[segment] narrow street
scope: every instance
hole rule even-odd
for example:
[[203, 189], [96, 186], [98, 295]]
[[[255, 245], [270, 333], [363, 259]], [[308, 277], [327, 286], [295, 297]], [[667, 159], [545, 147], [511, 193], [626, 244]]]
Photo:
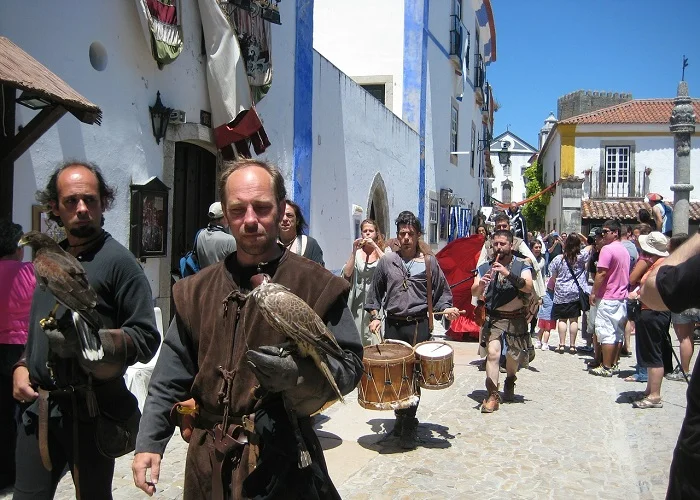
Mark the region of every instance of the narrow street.
[[[392, 413], [365, 410], [358, 405], [356, 392], [352, 393], [346, 405], [336, 404], [318, 419], [317, 429], [325, 450], [331, 475], [343, 498], [352, 499], [375, 498], [548, 498], [651, 499], [664, 497], [672, 453], [685, 411], [685, 383], [664, 381], [662, 388], [664, 407], [660, 409], [637, 410], [627, 401], [632, 391], [642, 391], [645, 384], [624, 382], [623, 378], [632, 373], [634, 358], [622, 358], [620, 376], [609, 378], [593, 377], [585, 371], [585, 356], [538, 351], [530, 368], [519, 373], [516, 391], [516, 403], [502, 405], [500, 410], [490, 415], [481, 414], [477, 408], [484, 395], [484, 374], [472, 362], [476, 357], [476, 343], [450, 342], [455, 350], [455, 382], [449, 389], [424, 392], [418, 413], [420, 445], [416, 450], [406, 451], [398, 447], [398, 440], [384, 434], [393, 424]], [[171, 442], [164, 458], [157, 497], [181, 498], [186, 446], [177, 435]], [[121, 499], [141, 497], [131, 481], [130, 456], [118, 460], [114, 480], [114, 498]], [[57, 499], [74, 499], [72, 483], [68, 475], [60, 484]], [[0, 499], [12, 498], [7, 491]]]

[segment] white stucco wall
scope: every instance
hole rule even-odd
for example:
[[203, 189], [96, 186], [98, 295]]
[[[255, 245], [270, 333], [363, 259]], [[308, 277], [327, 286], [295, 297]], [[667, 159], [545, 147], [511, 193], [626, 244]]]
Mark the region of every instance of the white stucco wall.
[[[351, 76], [391, 74], [394, 81], [393, 112], [400, 117], [402, 112], [404, 41], [404, 0], [390, 0], [379, 2], [368, 0], [315, 0], [314, 19], [314, 48], [346, 74]], [[456, 95], [457, 83], [462, 79], [455, 74], [455, 68], [443, 51], [449, 51], [450, 17], [453, 5], [449, 2], [430, 2], [428, 17], [429, 36], [427, 46], [427, 80], [425, 151], [425, 191], [424, 206], [426, 223], [428, 218], [430, 192], [439, 193], [441, 188], [451, 188], [455, 197], [464, 199], [466, 206], [471, 201], [479, 208], [479, 169], [480, 157], [476, 158], [473, 176], [470, 170], [470, 155], [458, 155], [458, 166], [450, 162], [450, 133], [452, 97]], [[478, 141], [482, 135], [481, 107], [475, 103], [473, 89], [467, 86], [463, 101], [459, 103], [458, 150], [469, 151], [471, 146], [471, 124], [475, 123]], [[474, 77], [475, 14], [470, 2], [464, 2], [463, 22], [471, 33], [470, 67], [469, 76]], [[418, 172], [407, 175], [414, 184], [413, 190], [418, 190]], [[444, 246], [445, 241], [441, 241], [436, 247]], [[414, 162], [417, 168], [420, 161], [416, 158]], [[418, 130], [418, 123], [412, 126]]]
[[[204, 57], [200, 55], [201, 24], [195, 2], [184, 0], [180, 14], [183, 20], [185, 49], [176, 61], [160, 70], [150, 55], [134, 2], [83, 2], [69, 0], [64, 2], [3, 2], [0, 6], [0, 32], [55, 73], [85, 97], [101, 107], [103, 114], [102, 126], [87, 126], [68, 113], [15, 162], [13, 218], [25, 228], [31, 228], [31, 208], [36, 190], [44, 187], [53, 168], [61, 162], [70, 159], [86, 159], [97, 164], [104, 172], [109, 183], [117, 188], [117, 198], [113, 209], [107, 213], [105, 227], [120, 242], [127, 244], [129, 233], [129, 185], [133, 182], [141, 182], [154, 175], [162, 176], [162, 142], [158, 146], [153, 137], [148, 106], [155, 102], [156, 91], [160, 90], [163, 103], [167, 106], [186, 111], [188, 120], [198, 122], [200, 109], [210, 110], [206, 93]], [[99, 41], [106, 49], [108, 56], [107, 67], [102, 71], [93, 70], [88, 56], [90, 44]], [[150, 259], [145, 268], [157, 296], [157, 259]], [[31, 110], [18, 106], [17, 125], [26, 125], [35, 114]]]
[[[561, 142], [561, 138], [557, 130], [554, 135], [550, 139], [550, 143], [545, 151], [544, 155], [540, 155], [539, 160], [543, 165], [543, 170], [544, 184], [547, 186], [559, 178], [554, 176], [555, 166], [557, 175], [560, 175], [561, 169], [560, 148]], [[549, 222], [551, 228], [555, 219], [557, 228], [558, 229], [561, 223], [561, 217], [560, 213], [561, 209], [561, 190], [555, 189], [545, 213], [545, 230]]]
[[314, 48], [343, 72], [352, 77], [361, 77], [381, 75], [391, 75], [393, 79], [393, 98], [392, 109], [396, 115], [400, 117], [403, 103], [403, 31], [404, 0], [314, 0]]
[[418, 205], [417, 175], [419, 143], [417, 134], [384, 106], [317, 52], [314, 57], [314, 105], [313, 124], [314, 138], [311, 213], [312, 225], [310, 234], [318, 240], [324, 252], [327, 269], [340, 270], [350, 254], [353, 238], [352, 204], [357, 205], [364, 209], [363, 219], [368, 217], [370, 190], [376, 175], [380, 173], [386, 186], [389, 216], [388, 236], [394, 236], [393, 221], [402, 210], [416, 210]]
[[[596, 171], [605, 167], [601, 163], [601, 147], [617, 145], [634, 145], [635, 172], [642, 172], [647, 168], [651, 168], [648, 191], [660, 193], [666, 199], [673, 200], [673, 193], [669, 187], [673, 184], [674, 174], [674, 140], [671, 135], [655, 136], [616, 136], [602, 135], [597, 137], [577, 137], [575, 141], [575, 169], [576, 175], [583, 177], [583, 171], [590, 169]], [[700, 135], [696, 135], [691, 142], [691, 184], [700, 188]], [[700, 194], [694, 190], [690, 192], [691, 199], [700, 199]]]

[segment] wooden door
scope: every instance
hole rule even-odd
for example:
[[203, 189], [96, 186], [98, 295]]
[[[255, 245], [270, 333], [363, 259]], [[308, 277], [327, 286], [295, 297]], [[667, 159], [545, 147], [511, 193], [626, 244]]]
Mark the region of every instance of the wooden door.
[[179, 259], [192, 248], [195, 236], [198, 230], [206, 226], [208, 222], [208, 207], [217, 199], [216, 192], [216, 184], [217, 172], [215, 155], [200, 147], [190, 143], [178, 142], [175, 147], [175, 165], [173, 195], [171, 267], [174, 273], [179, 273]]

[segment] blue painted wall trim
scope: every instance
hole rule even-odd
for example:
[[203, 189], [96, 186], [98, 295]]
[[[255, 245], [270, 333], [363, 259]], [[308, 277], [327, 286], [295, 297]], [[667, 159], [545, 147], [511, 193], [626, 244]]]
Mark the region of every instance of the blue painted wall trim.
[[425, 212], [426, 186], [426, 168], [425, 164], [426, 154], [425, 148], [426, 140], [427, 88], [427, 55], [429, 16], [429, 7], [428, 0], [423, 0], [423, 28], [421, 31], [422, 36], [421, 59], [421, 74], [420, 107], [419, 133], [420, 141], [419, 196], [418, 218], [424, 227], [426, 227]]
[[300, 207], [308, 222], [311, 218], [310, 207], [312, 170], [313, 132], [312, 128], [313, 76], [313, 16], [314, 0], [296, 0], [296, 32], [295, 47], [293, 145], [293, 199]]
[[425, 225], [425, 194], [426, 189], [425, 166], [426, 103], [427, 97], [427, 54], [428, 32], [428, 0], [405, 0], [404, 19], [404, 88], [403, 111], [404, 120], [413, 128], [418, 130], [419, 138], [419, 162], [418, 203], [417, 218]]
[[[430, 31], [426, 29], [426, 32], [429, 38], [436, 46], [446, 58], [450, 59], [450, 55], [448, 51], [437, 39]], [[474, 92], [474, 87], [473, 83], [468, 76], [464, 79]], [[457, 101], [462, 101], [461, 97], [457, 97]]]
[[438, 49], [448, 58], [450, 57], [449, 51], [444, 47], [430, 31], [426, 29], [428, 36], [435, 44]]

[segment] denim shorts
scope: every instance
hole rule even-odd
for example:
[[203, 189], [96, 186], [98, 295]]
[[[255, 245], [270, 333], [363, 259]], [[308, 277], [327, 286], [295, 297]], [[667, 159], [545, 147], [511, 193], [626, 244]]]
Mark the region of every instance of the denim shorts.
[[688, 324], [698, 322], [700, 322], [700, 309], [693, 308], [685, 310], [681, 313], [671, 313], [671, 320], [672, 324]]

